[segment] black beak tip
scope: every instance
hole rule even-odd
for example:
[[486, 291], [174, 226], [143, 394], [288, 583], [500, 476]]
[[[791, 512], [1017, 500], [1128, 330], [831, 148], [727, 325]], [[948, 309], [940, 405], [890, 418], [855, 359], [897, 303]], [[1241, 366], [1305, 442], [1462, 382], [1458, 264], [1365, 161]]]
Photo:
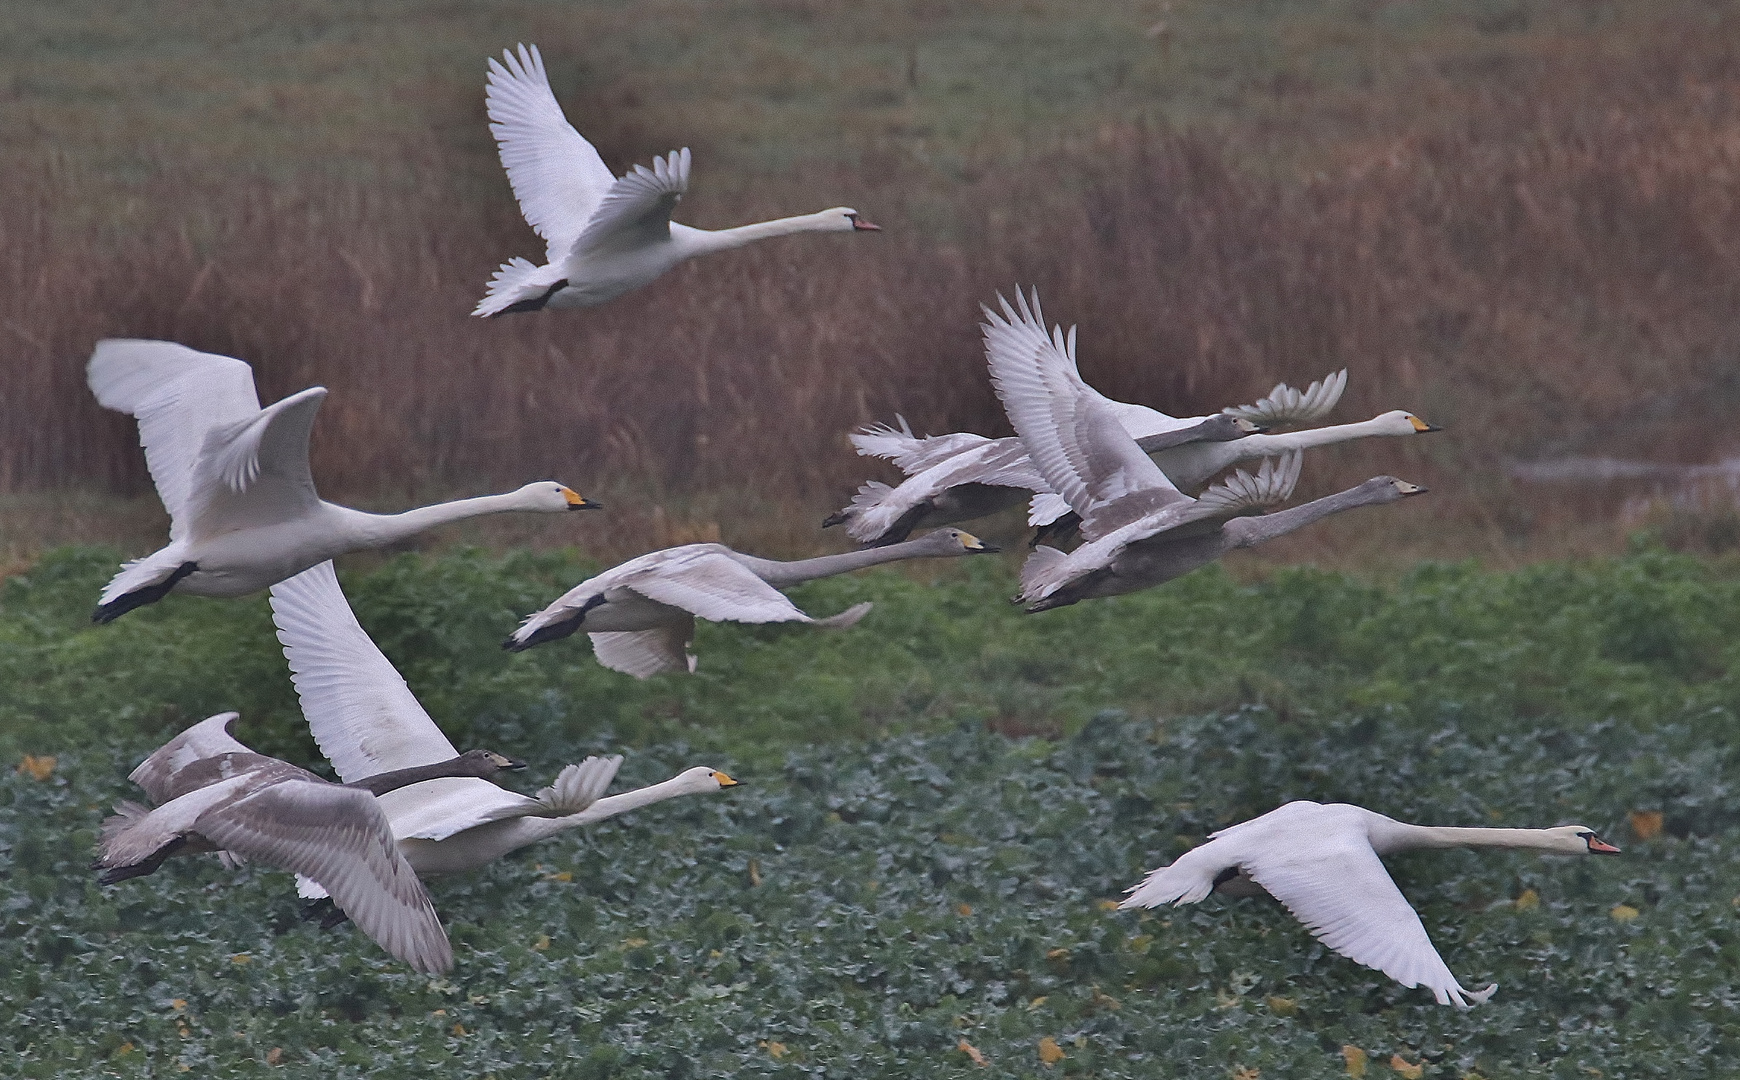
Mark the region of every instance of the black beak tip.
[[978, 553], [1000, 553], [1002, 549], [998, 545], [982, 544], [977, 550]]

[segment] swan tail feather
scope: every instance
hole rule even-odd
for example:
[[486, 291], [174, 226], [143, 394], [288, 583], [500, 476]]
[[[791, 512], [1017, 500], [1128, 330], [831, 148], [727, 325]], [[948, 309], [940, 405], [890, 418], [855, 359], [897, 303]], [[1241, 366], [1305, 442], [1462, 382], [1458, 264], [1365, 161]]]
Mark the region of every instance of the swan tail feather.
[[813, 619], [814, 625], [829, 629], [846, 629], [855, 625], [875, 606], [870, 602], [860, 602], [833, 616]]
[[546, 305], [553, 294], [566, 284], [560, 275], [560, 268], [552, 265], [540, 267], [521, 257], [515, 257], [495, 270], [485, 294], [471, 313], [475, 317], [494, 317], [514, 312], [536, 310]]

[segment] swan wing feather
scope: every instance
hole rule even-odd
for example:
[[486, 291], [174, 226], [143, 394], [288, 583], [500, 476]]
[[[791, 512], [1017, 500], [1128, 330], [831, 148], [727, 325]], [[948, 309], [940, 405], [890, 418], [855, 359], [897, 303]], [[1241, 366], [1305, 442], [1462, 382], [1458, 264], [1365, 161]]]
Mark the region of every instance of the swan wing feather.
[[1284, 502], [1291, 496], [1299, 478], [1302, 459], [1300, 450], [1291, 450], [1277, 458], [1265, 458], [1255, 475], [1242, 469], [1237, 470], [1229, 477], [1212, 485], [1198, 496], [1196, 502], [1181, 515], [1179, 523], [1228, 518], [1245, 514], [1256, 513]]
[[985, 308], [983, 329], [992, 382], [1038, 473], [1086, 522], [1098, 506], [1138, 492], [1153, 493], [1150, 497], [1161, 504], [1185, 499], [1128, 435], [1105, 400], [1081, 380], [1075, 362], [1072, 331], [1067, 338], [1059, 328], [1047, 335], [1036, 293], [1030, 299], [1018, 291], [1015, 306], [1000, 296], [1001, 314]]
[[525, 219], [547, 244], [546, 263], [555, 263], [567, 255], [616, 179], [593, 146], [571, 126], [554, 96], [538, 47], [521, 44], [516, 51], [505, 51], [501, 62], [491, 57], [485, 97], [490, 129], [497, 141], [500, 159]]
[[849, 439], [859, 455], [889, 460], [910, 476], [921, 472], [957, 454], [993, 441], [984, 436], [965, 432], [919, 437], [915, 435], [903, 417], [897, 414], [898, 428], [885, 424], [869, 425], [850, 435]]
[[441, 973], [453, 966], [450, 945], [426, 891], [399, 851], [389, 822], [369, 792], [320, 782], [277, 783], [200, 818], [197, 831], [221, 847], [306, 877], [318, 883], [359, 928], [391, 954], [424, 973]]
[[1310, 384], [1306, 390], [1300, 391], [1284, 383], [1277, 384], [1269, 394], [1253, 404], [1227, 407], [1223, 412], [1241, 417], [1268, 428], [1313, 423], [1327, 415], [1339, 401], [1346, 388], [1347, 372], [1345, 368]]
[[593, 255], [604, 252], [640, 249], [670, 241], [670, 215], [687, 190], [691, 159], [690, 150], [684, 148], [654, 160], [652, 167], [637, 164], [625, 175], [614, 182], [596, 208], [572, 247], [571, 256]]
[[457, 756], [457, 750], [426, 713], [402, 677], [359, 624], [340, 587], [330, 560], [273, 585], [269, 596], [273, 618], [310, 731], [320, 749], [344, 781], [351, 782], [377, 773], [447, 760]]
[[698, 659], [686, 650], [693, 636], [694, 619], [688, 616], [681, 623], [637, 631], [593, 632], [589, 634], [596, 658], [605, 667], [641, 679], [664, 673], [694, 673]]
[[193, 482], [187, 505], [188, 530], [191, 537], [208, 537], [239, 529], [261, 527], [298, 519], [315, 511], [320, 503], [309, 466], [309, 442], [314, 421], [327, 392], [324, 387], [312, 387], [281, 400], [243, 420], [215, 426], [207, 431], [193, 473]]
[[709, 621], [760, 623], [811, 620], [790, 599], [718, 547], [704, 546], [669, 550], [668, 557], [642, 566], [638, 572], [623, 577], [616, 583], [657, 602], [681, 609]]
[[107, 339], [97, 343], [87, 367], [87, 382], [101, 406], [135, 416], [148, 468], [160, 498], [171, 517], [171, 540], [182, 540], [188, 529], [188, 506], [194, 483], [194, 471], [209, 430], [215, 426], [246, 421], [260, 412], [251, 366], [238, 359], [201, 352], [173, 342], [135, 339]]
[[486, 780], [473, 777], [444, 777], [424, 781], [380, 795], [376, 801], [386, 815], [397, 838], [439, 840], [490, 822], [520, 817], [541, 815], [544, 811], [538, 800], [508, 790]]
[[233, 753], [250, 753], [249, 748], [228, 734], [228, 725], [240, 716], [234, 711], [214, 715], [186, 729], [150, 755], [129, 776], [129, 780], [144, 790], [155, 805], [163, 804], [186, 792], [177, 778], [196, 762]]

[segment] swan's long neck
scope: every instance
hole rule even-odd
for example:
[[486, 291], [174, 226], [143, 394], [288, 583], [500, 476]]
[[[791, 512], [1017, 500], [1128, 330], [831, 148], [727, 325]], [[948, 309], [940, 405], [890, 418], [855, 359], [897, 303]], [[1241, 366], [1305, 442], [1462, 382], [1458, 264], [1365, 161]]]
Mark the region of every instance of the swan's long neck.
[[1562, 852], [1584, 850], [1576, 845], [1568, 846], [1562, 834], [1540, 829], [1435, 827], [1392, 822], [1382, 830], [1388, 835], [1382, 838], [1382, 850], [1439, 849], [1457, 847], [1481, 847]]
[[357, 515], [352, 527], [361, 540], [371, 546], [384, 546], [404, 540], [440, 525], [486, 515], [526, 509], [517, 492], [456, 500], [417, 508], [397, 514], [372, 514], [354, 511]]
[[839, 231], [839, 220], [837, 216], [825, 213], [783, 218], [720, 230], [694, 230], [689, 242], [696, 250], [696, 254], [737, 248], [759, 240], [805, 232], [822, 231]]
[[364, 789], [377, 796], [423, 781], [440, 778], [478, 775], [473, 765], [462, 756], [439, 762], [380, 773], [348, 783], [342, 786]]
[[599, 799], [580, 812], [556, 817], [527, 817], [514, 820], [515, 847], [534, 842], [569, 829], [594, 823], [650, 805], [687, 794], [695, 793], [695, 789], [678, 776], [660, 783]]
[[1353, 488], [1285, 510], [1262, 516], [1238, 518], [1223, 525], [1222, 534], [1228, 549], [1254, 546], [1312, 524], [1333, 514], [1362, 506], [1393, 501], [1400, 495], [1391, 483], [1368, 481]]
[[766, 560], [734, 553], [736, 559], [769, 584], [779, 588], [862, 569], [867, 567], [914, 558], [939, 555], [935, 543], [923, 538], [900, 543], [793, 561]]
[[1270, 456], [1294, 449], [1305, 449], [1375, 436], [1413, 434], [1415, 429], [1399, 430], [1382, 416], [1368, 420], [1349, 424], [1328, 426], [1278, 434], [1258, 434], [1249, 436], [1235, 444], [1245, 456]]

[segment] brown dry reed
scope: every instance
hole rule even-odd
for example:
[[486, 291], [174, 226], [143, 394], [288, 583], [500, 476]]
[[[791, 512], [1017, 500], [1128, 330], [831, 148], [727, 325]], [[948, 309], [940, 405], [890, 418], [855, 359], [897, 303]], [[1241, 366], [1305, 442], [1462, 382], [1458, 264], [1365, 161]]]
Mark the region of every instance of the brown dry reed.
[[332, 389], [314, 434], [314, 471], [325, 495], [386, 505], [419, 495], [481, 492], [550, 476], [585, 490], [633, 490], [656, 502], [724, 492], [806, 517], [842, 501], [863, 478], [888, 472], [851, 454], [846, 432], [901, 411], [922, 431], [1008, 432], [983, 372], [977, 306], [1018, 283], [1037, 285], [1051, 320], [1079, 324], [1083, 374], [1107, 394], [1189, 414], [1252, 398], [1280, 378], [1303, 381], [1344, 365], [1353, 371], [1343, 421], [1401, 406], [1453, 429], [1447, 436], [1326, 455], [1307, 475], [1314, 490], [1390, 469], [1441, 488], [1438, 510], [1508, 536], [1543, 527], [1540, 501], [1509, 489], [1506, 459], [1579, 452], [1707, 459], [1740, 412], [1740, 68], [1729, 45], [1686, 37], [1637, 54], [1619, 70], [1550, 54], [1498, 67], [1477, 84], [1421, 81], [1405, 118], [1373, 94], [1343, 118], [1349, 133], [1303, 173], [1248, 168], [1261, 154], [1208, 132], [1101, 131], [1092, 141], [946, 185], [909, 160], [873, 161], [861, 170], [788, 176], [751, 198], [707, 197], [703, 161], [684, 220], [715, 226], [850, 203], [884, 226], [882, 234], [791, 238], [697, 261], [604, 308], [478, 320], [468, 314], [498, 260], [542, 253], [489, 164], [415, 146], [392, 177], [218, 183], [151, 163], [125, 205], [80, 204], [79, 177], [53, 164], [0, 176], [0, 310], [9, 373], [0, 403], [0, 490], [77, 487], [139, 492], [147, 484], [132, 422], [94, 406], [82, 370], [94, 341], [105, 336], [163, 337], [250, 361], [266, 401], [318, 382]]

